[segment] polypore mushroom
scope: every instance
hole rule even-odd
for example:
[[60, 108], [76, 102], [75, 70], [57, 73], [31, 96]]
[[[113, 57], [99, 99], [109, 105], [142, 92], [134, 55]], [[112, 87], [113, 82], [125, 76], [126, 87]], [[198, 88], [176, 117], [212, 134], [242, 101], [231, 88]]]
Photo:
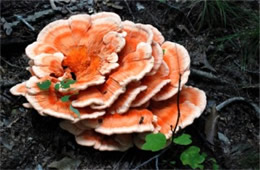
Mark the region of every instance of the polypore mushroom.
[[181, 87], [188, 81], [188, 77], [190, 73], [190, 59], [189, 55], [187, 51], [183, 46], [176, 43], [171, 42], [167, 41], [162, 44], [162, 48], [164, 51], [164, 55], [163, 59], [167, 64], [169, 68], [170, 73], [169, 74], [169, 78], [171, 79], [171, 83], [167, 85], [157, 94], [152, 98], [156, 101], [159, 101], [168, 99], [175, 95], [178, 91], [179, 80], [180, 82], [180, 87]]
[[92, 146], [96, 149], [100, 150], [101, 151], [125, 151], [132, 147], [133, 145], [132, 139], [131, 135], [126, 134], [122, 135], [118, 135], [108, 136], [102, 135], [90, 130], [86, 130], [81, 134], [77, 136], [76, 137], [76, 142], [81, 145], [86, 146]]
[[[189, 125], [193, 122], [195, 118], [199, 117], [206, 106], [206, 96], [204, 92], [203, 91], [193, 87], [189, 86], [184, 86], [181, 92], [180, 93], [179, 101], [180, 115], [179, 121], [177, 125], [177, 131], [179, 128], [183, 128]], [[177, 96], [175, 96], [167, 100], [155, 103], [152, 104], [150, 110], [156, 115], [158, 120], [156, 124], [156, 131], [158, 131], [164, 134], [168, 140], [171, 137], [173, 128], [174, 128], [177, 122], [178, 116]]]
[[101, 151], [113, 151], [115, 150], [120, 151], [124, 151], [132, 147], [133, 145], [132, 137], [130, 134], [116, 135], [108, 136], [100, 134], [96, 132], [89, 128], [85, 127], [79, 126], [79, 123], [73, 124], [67, 121], [64, 121], [60, 123], [60, 127], [65, 130], [66, 130], [74, 135], [75, 135], [76, 141], [79, 144], [85, 146], [92, 146], [96, 149], [100, 150]]
[[111, 114], [116, 113], [121, 114], [127, 112], [131, 106], [131, 104], [136, 98], [140, 93], [141, 92], [147, 89], [147, 86], [143, 85], [141, 85], [141, 82], [133, 82], [129, 84], [126, 89], [126, 92], [120, 95], [118, 98], [109, 109], [109, 111]]
[[[163, 35], [154, 27], [150, 25], [136, 24], [130, 21], [124, 21], [116, 14], [108, 12], [102, 12], [93, 15], [81, 14], [72, 16], [68, 19], [55, 21], [47, 25], [39, 34], [36, 41], [26, 48], [26, 53], [30, 60], [28, 69], [32, 76], [26, 81], [16, 85], [10, 89], [11, 94], [25, 96], [28, 102], [22, 105], [27, 108], [34, 108], [40, 114], [44, 116], [48, 115], [59, 118], [64, 119], [60, 124], [61, 128], [74, 135], [78, 144], [85, 146], [91, 146], [99, 150], [115, 150], [124, 151], [135, 145], [140, 148], [147, 134], [161, 132], [170, 140], [173, 127], [177, 126], [177, 131], [192, 123], [194, 119], [201, 115], [206, 105], [206, 97], [204, 91], [188, 86], [184, 86], [188, 79], [189, 74], [190, 60], [187, 50], [182, 46], [176, 43], [165, 41]], [[180, 110], [180, 119], [177, 125], [178, 106]], [[180, 88], [179, 101], [177, 95]]]
[[138, 107], [142, 105], [147, 102], [155, 95], [165, 86], [169, 83], [171, 82], [171, 81], [168, 76], [169, 74], [169, 69], [166, 63], [163, 61], [158, 71], [153, 75], [144, 77], [141, 82], [143, 83], [141, 84], [147, 86], [147, 89], [139, 94], [132, 104], [132, 107]]
[[95, 127], [95, 131], [106, 135], [117, 134], [126, 134], [130, 133], [139, 132], [153, 131], [154, 129], [153, 123], [156, 122], [156, 116], [153, 115], [153, 113], [146, 109], [130, 109], [129, 111], [123, 114], [119, 114], [115, 113], [116, 114], [107, 114], [103, 117], [102, 122], [96, 129]]

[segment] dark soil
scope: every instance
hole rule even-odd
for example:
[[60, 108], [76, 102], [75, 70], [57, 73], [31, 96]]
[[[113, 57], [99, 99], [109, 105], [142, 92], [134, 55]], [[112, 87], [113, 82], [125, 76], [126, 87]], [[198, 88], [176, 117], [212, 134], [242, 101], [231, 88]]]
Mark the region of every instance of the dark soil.
[[[208, 143], [204, 131], [205, 122], [209, 121], [208, 117], [214, 104], [218, 104], [232, 97], [243, 97], [249, 102], [259, 105], [259, 55], [252, 56], [247, 64], [247, 69], [241, 69], [242, 65], [241, 60], [242, 56], [241, 49], [233, 47], [230, 43], [218, 44], [215, 39], [232, 33], [232, 28], [220, 26], [210, 27], [204, 26], [198, 32], [195, 24], [199, 11], [187, 15], [190, 9], [191, 2], [183, 3], [152, 1], [98, 1], [81, 0], [76, 3], [55, 3], [62, 10], [50, 12], [29, 23], [34, 27], [34, 31], [21, 22], [12, 28], [11, 34], [7, 35], [1, 20], [1, 64], [0, 69], [1, 75], [0, 86], [1, 84], [0, 137], [1, 158], [0, 169], [46, 169], [50, 163], [60, 160], [65, 157], [80, 161], [79, 169], [132, 169], [157, 153], [146, 152], [133, 148], [126, 152], [100, 152], [90, 148], [77, 145], [73, 136], [59, 128], [59, 120], [51, 117], [42, 117], [35, 110], [23, 108], [22, 104], [26, 100], [22, 97], [12, 96], [9, 91], [10, 87], [29, 78], [30, 74], [26, 70], [28, 60], [24, 52], [25, 47], [36, 40], [37, 35], [42, 28], [52, 21], [63, 18], [79, 13], [89, 13], [103, 11], [112, 11], [120, 15], [123, 20], [127, 20], [154, 25], [161, 31], [167, 40], [182, 44], [188, 49], [192, 62], [191, 68], [212, 73], [217, 76], [218, 80], [210, 80], [192, 73], [188, 83], [205, 91], [207, 95], [208, 105], [203, 115], [183, 131], [192, 135], [193, 145], [199, 146], [208, 156], [216, 159], [220, 167], [224, 169], [259, 169], [259, 116], [253, 108], [246, 102], [235, 102], [227, 106], [218, 113], [220, 117], [217, 123], [216, 133], [213, 145]], [[14, 15], [19, 15], [24, 18], [37, 12], [51, 9], [49, 1], [40, 0], [34, 1], [25, 0], [21, 1], [13, 1], [1, 1], [1, 17], [10, 23], [19, 20]], [[179, 155], [186, 147], [174, 146], [159, 157], [159, 169], [182, 169], [189, 168], [182, 165], [179, 159]], [[254, 12], [259, 4], [253, 0], [249, 2], [238, 2], [239, 5], [245, 5]], [[155, 169], [155, 162], [153, 161], [143, 168]], [[205, 163], [206, 168], [213, 168], [211, 163], [208, 159]], [[171, 165], [170, 161], [176, 161], [175, 166]], [[180, 24], [188, 29], [180, 29]], [[206, 59], [210, 66], [205, 63]], [[241, 19], [241, 24], [245, 21]], [[192, 11], [201, 9], [193, 9]]]

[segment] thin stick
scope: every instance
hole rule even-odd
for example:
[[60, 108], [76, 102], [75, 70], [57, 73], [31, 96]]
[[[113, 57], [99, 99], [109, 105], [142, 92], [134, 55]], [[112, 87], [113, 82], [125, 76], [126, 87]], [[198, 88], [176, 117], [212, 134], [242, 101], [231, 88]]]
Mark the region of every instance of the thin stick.
[[235, 97], [228, 99], [216, 106], [216, 110], [219, 111], [228, 105], [234, 102], [241, 101], [243, 101], [247, 103], [252, 106], [257, 113], [257, 115], [255, 115], [259, 118], [257, 119], [260, 119], [260, 108], [254, 103], [250, 102], [244, 98], [242, 97]]
[[129, 5], [126, 0], [124, 0], [125, 3], [128, 9], [128, 10], [130, 13], [132, 17], [133, 21], [135, 21], [135, 18]]
[[235, 64], [238, 68], [239, 66], [239, 70], [240, 69], [243, 71], [250, 73], [256, 74], [260, 74], [260, 72], [256, 71], [248, 70], [244, 68], [236, 62], [234, 61]]
[[33, 31], [35, 31], [35, 28], [25, 20], [22, 16], [18, 15], [14, 15], [15, 17], [21, 21], [29, 28]]
[[[169, 145], [159, 153], [155, 155], [141, 164], [137, 166], [134, 168], [135, 170], [138, 169], [143, 166], [147, 164], [153, 160], [156, 159], [155, 161], [158, 161], [158, 159], [161, 155], [165, 153], [171, 146], [174, 143], [172, 142], [171, 141], [170, 145]], [[179, 101], [180, 93], [181, 77], [181, 73], [180, 75], [178, 85], [177, 101], [177, 105], [178, 115], [177, 119], [176, 124], [173, 131], [172, 132], [172, 139], [173, 141], [173, 137], [177, 128], [181, 114], [180, 112]], [[156, 167], [156, 168], [160, 169], [157, 167]], [[172, 130], [172, 127], [171, 128]], [[158, 167], [158, 164], [157, 165]]]
[[[174, 136], [175, 132], [176, 132], [180, 117], [181, 116], [180, 111], [179, 103], [180, 93], [181, 77], [181, 74], [179, 74], [178, 90], [177, 97], [177, 107], [178, 115], [176, 123], [174, 129], [172, 133], [172, 136]], [[172, 138], [173, 140], [173, 137]]]
[[125, 152], [124, 154], [117, 163], [115, 167], [113, 167], [113, 170], [118, 169], [118, 167], [121, 162], [124, 158], [128, 152]]
[[211, 73], [206, 72], [199, 70], [195, 69], [191, 69], [191, 74], [195, 76], [197, 76], [208, 79], [208, 80], [212, 80], [212, 81], [221, 83], [225, 84], [229, 84], [225, 81], [224, 81], [220, 78], [216, 76]]
[[156, 157], [155, 160], [155, 164], [156, 170], [159, 170], [158, 163], [158, 157]]
[[155, 155], [141, 164], [135, 167], [134, 170], [136, 170], [143, 166], [147, 164], [153, 160], [159, 157], [168, 150], [168, 149], [170, 145], [168, 147], [163, 150], [159, 153]]
[[4, 59], [2, 56], [1, 59], [2, 60], [7, 64], [12, 67], [19, 68], [19, 69], [23, 69], [23, 70], [25, 69], [21, 67], [16, 65], [12, 64]]

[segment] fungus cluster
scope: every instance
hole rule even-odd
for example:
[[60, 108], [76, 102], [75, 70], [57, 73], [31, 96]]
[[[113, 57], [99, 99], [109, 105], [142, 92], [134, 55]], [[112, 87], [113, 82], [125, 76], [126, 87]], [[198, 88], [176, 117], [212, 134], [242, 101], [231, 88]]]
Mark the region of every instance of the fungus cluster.
[[[180, 117], [177, 130], [191, 124], [195, 118], [199, 117], [205, 108], [206, 102], [205, 92], [190, 86], [185, 86], [190, 72], [190, 58], [188, 52], [182, 45], [164, 40], [162, 34], [154, 27], [150, 25], [138, 24], [128, 21], [122, 21], [117, 14], [105, 12], [92, 15], [82, 14], [72, 16], [67, 20], [57, 20], [47, 25], [39, 34], [36, 41], [26, 48], [26, 54], [30, 59], [28, 69], [32, 75], [30, 79], [11, 88], [12, 95], [22, 95], [29, 101], [23, 106], [33, 108], [43, 116], [47, 115], [63, 119], [59, 126], [74, 135], [78, 144], [86, 146], [91, 146], [99, 150], [116, 150], [125, 151], [134, 145], [141, 147], [144, 142], [144, 138], [147, 133], [163, 133], [169, 140], [172, 135], [172, 128], [176, 123], [178, 115], [178, 103], [180, 110]], [[177, 103], [177, 97], [178, 89], [181, 89]]]

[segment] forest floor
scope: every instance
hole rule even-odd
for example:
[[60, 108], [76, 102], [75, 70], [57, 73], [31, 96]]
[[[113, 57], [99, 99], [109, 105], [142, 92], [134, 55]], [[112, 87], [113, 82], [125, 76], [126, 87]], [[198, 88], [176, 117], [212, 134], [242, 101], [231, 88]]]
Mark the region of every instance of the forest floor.
[[[224, 169], [259, 169], [259, 110], [255, 107], [259, 106], [259, 53], [245, 59], [240, 46], [235, 47], [231, 43], [215, 41], [217, 39], [232, 34], [233, 28], [217, 25], [210, 27], [203, 24], [199, 30], [197, 20], [202, 4], [193, 5], [189, 0], [185, 4], [165, 1], [103, 1], [81, 0], [76, 3], [55, 3], [60, 10], [54, 11], [49, 2], [44, 0], [30, 1], [9, 1], [1, 1], [1, 64], [0, 68], [1, 76], [0, 83], [1, 87], [0, 132], [0, 146], [1, 150], [0, 169], [35, 169], [39, 170], [51, 167], [52, 163], [67, 158], [67, 161], [61, 162], [62, 166], [80, 169], [130, 169], [134, 168], [157, 153], [146, 152], [133, 148], [125, 152], [102, 152], [76, 144], [74, 137], [60, 128], [58, 124], [59, 120], [51, 117], [42, 117], [35, 110], [23, 108], [22, 104], [26, 101], [23, 97], [12, 96], [9, 91], [10, 87], [29, 78], [31, 74], [25, 69], [29, 63], [24, 51], [25, 47], [36, 40], [37, 35], [44, 26], [55, 20], [68, 17], [78, 13], [91, 13], [103, 11], [112, 11], [120, 15], [121, 19], [153, 25], [159, 29], [167, 40], [179, 43], [186, 47], [190, 54], [191, 60], [191, 75], [187, 84], [196, 86], [206, 92], [208, 103], [205, 112], [191, 125], [183, 131], [192, 135], [193, 145], [199, 146], [208, 156], [216, 159], [218, 165]], [[160, 169], [182, 169], [189, 168], [182, 165], [179, 159], [179, 155], [186, 148], [174, 146], [160, 156], [158, 165]], [[232, 97], [242, 97], [244, 101], [235, 101], [224, 107], [215, 116], [211, 109]], [[253, 12], [257, 11], [259, 5], [256, 1], [246, 2], [246, 7]], [[33, 16], [28, 22], [32, 28], [20, 21], [19, 16], [23, 18]], [[204, 130], [206, 124], [216, 125], [215, 131]], [[155, 161], [147, 164], [142, 168], [155, 169]], [[207, 140], [213, 132], [215, 136], [211, 145]], [[205, 168], [213, 168], [209, 160], [205, 162]], [[212, 121], [212, 116], [218, 117], [218, 121]], [[175, 165], [171, 165], [171, 161], [176, 161]], [[248, 26], [241, 24], [244, 29]], [[243, 18], [239, 22], [244, 23]], [[12, 25], [6, 23], [16, 23]]]

